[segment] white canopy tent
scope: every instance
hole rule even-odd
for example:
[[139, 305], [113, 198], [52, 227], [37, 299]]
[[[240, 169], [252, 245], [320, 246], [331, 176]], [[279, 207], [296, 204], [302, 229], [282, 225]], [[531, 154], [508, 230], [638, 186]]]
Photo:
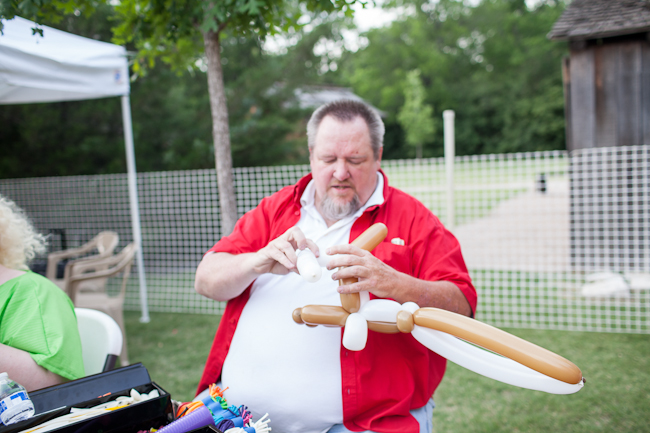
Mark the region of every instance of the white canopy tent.
[[[131, 115], [130, 109], [128, 64], [124, 47], [81, 37], [45, 26], [38, 26], [34, 23], [16, 16], [13, 20], [4, 21], [3, 33], [0, 37], [0, 104], [20, 104], [93, 99], [117, 96], [121, 96], [127, 162], [128, 182], [133, 236], [138, 248], [136, 257], [139, 271], [141, 322], [149, 322], [146, 280], [143, 261], [140, 220], [137, 191]], [[43, 37], [31, 30], [36, 27], [43, 28]]]

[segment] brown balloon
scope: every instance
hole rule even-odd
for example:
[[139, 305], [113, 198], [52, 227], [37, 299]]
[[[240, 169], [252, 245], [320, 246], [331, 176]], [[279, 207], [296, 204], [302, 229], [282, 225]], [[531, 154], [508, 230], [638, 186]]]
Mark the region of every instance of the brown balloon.
[[[395, 323], [378, 322], [368, 321], [368, 329], [379, 333], [411, 333], [416, 325], [449, 334], [510, 359], [549, 377], [570, 384], [577, 384], [584, 380], [581, 371], [575, 364], [560, 356], [541, 347], [494, 327], [459, 314], [436, 308], [420, 308], [413, 313], [403, 310], [398, 312]], [[318, 325], [344, 327], [348, 316], [360, 310], [360, 293], [340, 294], [342, 306], [309, 305], [293, 311], [293, 321], [312, 327]], [[378, 222], [362, 233], [352, 244], [364, 250], [371, 251], [387, 237], [387, 227], [383, 224]], [[338, 280], [340, 285], [356, 283], [356, 278]]]
[[400, 332], [396, 324], [384, 322], [368, 321], [368, 329], [372, 331], [388, 334], [396, 334]]
[[[459, 314], [436, 308], [420, 308], [413, 313], [403, 310], [397, 314], [397, 324], [392, 323], [368, 321], [368, 329], [377, 332], [390, 334], [411, 332], [416, 325], [446, 333], [508, 358], [547, 376], [569, 384], [576, 384], [583, 380], [581, 371], [577, 366], [568, 360], [548, 350], [499, 329]], [[315, 305], [309, 305], [293, 311], [293, 318], [296, 323], [303, 323], [311, 327], [318, 325], [344, 327], [350, 313], [338, 306]]]
[[348, 316], [350, 314], [341, 307], [324, 305], [308, 305], [300, 309], [294, 310], [293, 315], [295, 322], [296, 318], [296, 311], [300, 310], [299, 314], [298, 314], [303, 323], [313, 325], [337, 326], [344, 327]]
[[400, 332], [405, 333], [411, 333], [415, 327], [413, 315], [408, 311], [402, 310], [398, 312], [396, 320], [396, 325]]
[[578, 384], [582, 379], [582, 373], [576, 365], [564, 358], [550, 351], [499, 329], [462, 315], [435, 308], [420, 308], [412, 314], [416, 325], [447, 333], [508, 358], [543, 374], [569, 384]]
[[[385, 239], [387, 235], [387, 227], [382, 223], [375, 223], [367, 229], [350, 244], [356, 246], [359, 248], [367, 251], [371, 251]], [[341, 294], [340, 297], [343, 308], [350, 313], [358, 312], [360, 308], [360, 298], [359, 293], [352, 293], [350, 294]], [[356, 278], [348, 278], [339, 280], [339, 285], [353, 284], [359, 280]]]
[[[305, 324], [309, 326], [314, 326], [318, 325], [344, 327], [347, 319], [350, 314], [341, 307], [336, 306], [318, 305], [308, 305], [302, 308], [299, 308], [293, 311], [292, 316], [295, 322], [299, 324]], [[377, 332], [389, 334], [399, 333], [400, 332], [396, 324], [392, 323], [382, 322], [368, 321], [368, 329]]]
[[295, 323], [299, 324], [303, 324], [306, 323], [302, 320], [301, 315], [301, 308], [298, 308], [294, 310], [292, 314], [292, 317]]

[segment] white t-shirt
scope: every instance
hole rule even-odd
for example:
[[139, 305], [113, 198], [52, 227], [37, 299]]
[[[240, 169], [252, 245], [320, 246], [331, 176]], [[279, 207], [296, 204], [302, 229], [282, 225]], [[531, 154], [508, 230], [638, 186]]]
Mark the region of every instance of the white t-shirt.
[[[336, 290], [338, 283], [330, 277], [336, 271], [324, 269], [319, 282], [309, 283], [295, 273], [283, 276], [268, 274], [262, 275], [253, 283], [249, 300], [243, 310], [222, 370], [221, 382], [224, 388], [229, 387], [224, 395], [230, 405], [248, 405], [255, 421], [268, 412], [273, 431], [280, 433], [320, 433], [343, 421], [341, 386], [340, 353], [341, 330], [337, 327], [310, 327], [296, 324], [292, 318], [292, 311], [309, 304], [341, 306], [340, 296]], [[328, 247], [348, 243], [352, 224], [368, 207], [383, 203], [383, 176], [377, 172], [378, 180], [376, 189], [365, 205], [354, 214], [328, 227], [314, 205], [315, 187], [312, 179], [301, 197], [301, 217], [297, 225], [307, 237], [317, 243], [322, 257]]]

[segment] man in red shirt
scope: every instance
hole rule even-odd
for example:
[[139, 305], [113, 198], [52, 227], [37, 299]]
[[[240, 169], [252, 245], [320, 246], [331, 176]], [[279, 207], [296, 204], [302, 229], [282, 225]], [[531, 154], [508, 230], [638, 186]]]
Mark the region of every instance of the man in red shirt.
[[[340, 345], [341, 330], [330, 328], [309, 328], [292, 323], [290, 311], [307, 304], [340, 304], [339, 293], [370, 292], [370, 297], [389, 298], [401, 303], [412, 301], [423, 307], [441, 308], [470, 316], [476, 307], [476, 292], [472, 285], [457, 242], [432, 213], [412, 197], [388, 185], [388, 179], [380, 169], [384, 128], [376, 111], [357, 101], [338, 101], [323, 106], [314, 112], [308, 126], [311, 174], [266, 199], [239, 220], [232, 234], [221, 239], [204, 257], [197, 270], [195, 288], [200, 295], [228, 303], [197, 391], [204, 391], [210, 383], [220, 381], [231, 388], [228, 402], [248, 405], [255, 412], [269, 411], [275, 430], [290, 432], [324, 432], [371, 431], [391, 433], [431, 431], [429, 400], [444, 374], [446, 361], [419, 344], [408, 334], [393, 335], [370, 333], [365, 350], [352, 353]], [[296, 273], [296, 250], [307, 248], [329, 258], [326, 274], [312, 289]], [[383, 222], [388, 228], [388, 238], [370, 253], [348, 244], [375, 222]], [[358, 283], [338, 287], [335, 280], [357, 277]], [[261, 357], [251, 356], [246, 352], [263, 348]]]

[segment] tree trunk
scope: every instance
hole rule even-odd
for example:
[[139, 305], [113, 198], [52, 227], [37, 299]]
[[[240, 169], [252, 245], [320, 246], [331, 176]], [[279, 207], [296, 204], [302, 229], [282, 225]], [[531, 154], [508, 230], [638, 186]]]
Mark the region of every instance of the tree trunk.
[[213, 125], [212, 129], [215, 152], [215, 157], [220, 208], [221, 208], [221, 235], [225, 236], [231, 233], [237, 220], [237, 212], [232, 173], [232, 161], [227, 108], [221, 61], [219, 36], [217, 32], [210, 31], [203, 34], [205, 50], [208, 66], [207, 74], [210, 103]]

